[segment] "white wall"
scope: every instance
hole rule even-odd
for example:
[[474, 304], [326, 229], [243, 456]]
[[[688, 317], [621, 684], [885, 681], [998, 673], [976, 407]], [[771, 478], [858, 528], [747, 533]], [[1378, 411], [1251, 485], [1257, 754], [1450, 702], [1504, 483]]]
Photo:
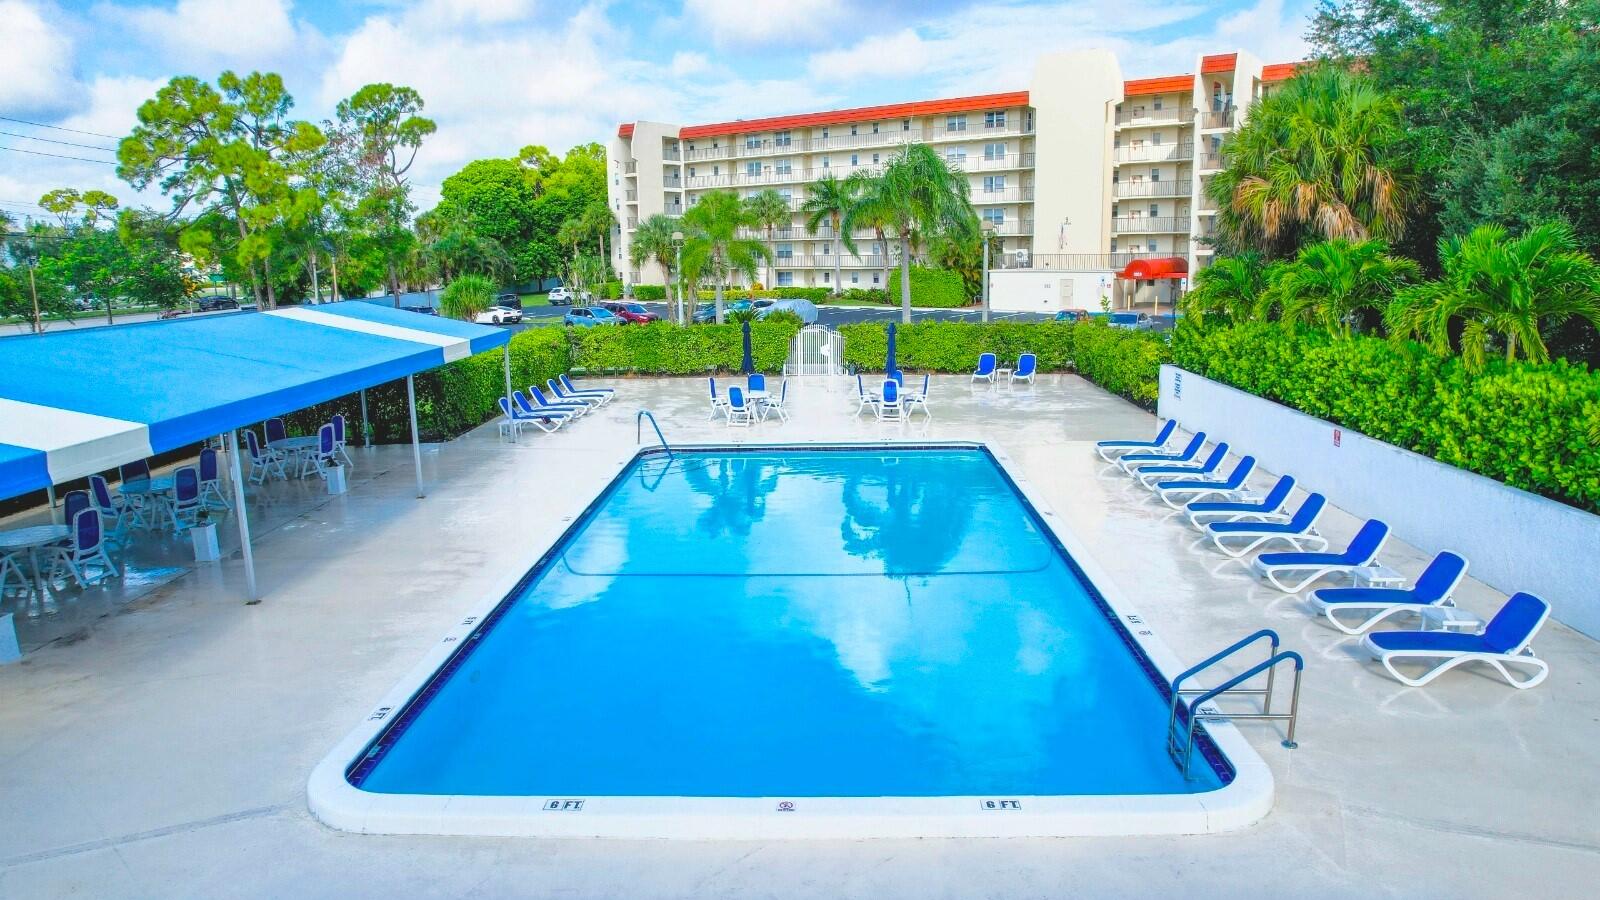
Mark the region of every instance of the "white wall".
[[1300, 486], [1323, 493], [1330, 502], [1355, 515], [1386, 520], [1400, 539], [1426, 551], [1455, 550], [1470, 561], [1469, 574], [1503, 592], [1529, 591], [1552, 603], [1554, 617], [1592, 637], [1600, 638], [1600, 596], [1593, 567], [1596, 548], [1600, 548], [1600, 517], [1390, 445], [1172, 366], [1161, 367], [1158, 415], [1176, 419], [1185, 431], [1204, 430], [1211, 439], [1227, 441], [1237, 453], [1254, 455], [1264, 469], [1295, 476]]
[[1041, 269], [990, 271], [990, 301], [992, 310], [1012, 312], [1053, 312], [1065, 309], [1079, 309], [1099, 313], [1102, 309], [1101, 299], [1111, 297], [1113, 275], [1109, 272], [1089, 272]]
[[1030, 103], [1036, 111], [1034, 224], [1033, 253], [1104, 253], [1109, 241], [1111, 128], [1107, 125], [1114, 104], [1121, 99], [1123, 87], [1121, 71], [1115, 56], [1105, 49], [1041, 55], [1029, 89]]

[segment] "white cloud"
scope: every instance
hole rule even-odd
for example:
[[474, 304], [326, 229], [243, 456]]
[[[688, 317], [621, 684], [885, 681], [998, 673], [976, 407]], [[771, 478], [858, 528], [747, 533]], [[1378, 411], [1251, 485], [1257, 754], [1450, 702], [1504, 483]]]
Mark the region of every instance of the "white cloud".
[[813, 0], [807, 2], [792, 0], [685, 0], [684, 9], [685, 17], [703, 27], [717, 45], [721, 47], [759, 45], [780, 41], [787, 44], [825, 39], [835, 27], [845, 22], [847, 12], [843, 0]]
[[105, 13], [123, 18], [130, 29], [145, 42], [169, 52], [188, 62], [197, 58], [226, 60], [229, 65], [252, 65], [279, 60], [289, 55], [300, 41], [299, 30], [290, 13], [290, 0], [178, 0], [171, 8], [108, 8]]
[[74, 73], [74, 44], [62, 30], [48, 20], [39, 6], [17, 0], [0, 0], [0, 108], [18, 114], [35, 115], [57, 113], [73, 107], [81, 99], [82, 87]]
[[674, 77], [683, 77], [707, 73], [712, 67], [709, 59], [704, 53], [681, 51], [675, 53], [669, 66], [669, 70]]

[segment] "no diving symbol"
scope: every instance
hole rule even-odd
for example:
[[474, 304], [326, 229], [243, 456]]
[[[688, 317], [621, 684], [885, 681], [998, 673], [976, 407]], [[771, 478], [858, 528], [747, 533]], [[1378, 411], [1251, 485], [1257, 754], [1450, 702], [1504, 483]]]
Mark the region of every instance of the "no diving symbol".
[[780, 801], [777, 805], [777, 811], [784, 812], [795, 811], [795, 804], [791, 801]]

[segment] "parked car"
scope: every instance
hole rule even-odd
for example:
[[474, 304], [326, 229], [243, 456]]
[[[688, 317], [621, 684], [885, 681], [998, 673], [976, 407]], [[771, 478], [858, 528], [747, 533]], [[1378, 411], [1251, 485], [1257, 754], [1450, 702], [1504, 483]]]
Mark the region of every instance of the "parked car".
[[207, 312], [228, 309], [240, 309], [238, 301], [230, 297], [218, 296], [202, 297], [197, 302], [197, 309], [202, 312]]
[[630, 301], [604, 303], [604, 308], [615, 314], [626, 323], [639, 324], [648, 324], [652, 322], [659, 321], [660, 317], [648, 311], [642, 303]]
[[595, 307], [575, 307], [569, 310], [563, 318], [563, 324], [570, 326], [585, 327], [592, 327], [600, 325], [621, 325], [624, 320], [603, 306]]
[[520, 295], [513, 292], [506, 292], [497, 296], [494, 302], [495, 305], [520, 312], [523, 310], [523, 303]]
[[587, 291], [574, 291], [564, 286], [552, 289], [549, 293], [548, 299], [549, 305], [571, 305], [575, 303], [587, 304], [592, 301], [592, 295]]
[[[803, 299], [782, 299], [774, 301], [757, 301], [757, 319], [764, 318], [771, 313], [783, 311], [792, 313], [798, 316], [805, 325], [815, 324], [817, 317], [817, 307], [810, 301]], [[765, 302], [765, 306], [760, 305]]]
[[1079, 309], [1059, 310], [1054, 319], [1059, 322], [1085, 322], [1089, 320], [1089, 315], [1087, 311]]
[[1153, 330], [1154, 322], [1149, 313], [1117, 312], [1108, 314], [1108, 321], [1111, 326], [1131, 330]]
[[174, 308], [170, 308], [161, 311], [158, 315], [158, 319], [163, 320], [174, 319], [184, 314], [183, 309]]
[[[770, 300], [757, 300], [754, 307], [748, 298], [724, 300], [724, 310], [725, 322], [728, 315], [735, 312], [758, 308], [763, 304], [769, 305], [775, 302]], [[711, 302], [698, 305], [692, 317], [692, 322], [699, 324], [714, 322], [715, 318], [715, 303]]]
[[475, 322], [479, 324], [486, 324], [495, 325], [520, 323], [523, 319], [523, 314], [520, 308], [516, 309], [506, 307], [497, 304], [492, 306], [475, 316]]

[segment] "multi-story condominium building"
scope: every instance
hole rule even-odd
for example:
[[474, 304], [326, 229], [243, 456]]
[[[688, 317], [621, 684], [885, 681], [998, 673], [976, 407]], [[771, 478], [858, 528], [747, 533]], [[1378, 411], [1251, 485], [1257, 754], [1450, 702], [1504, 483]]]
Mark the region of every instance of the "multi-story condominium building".
[[1222, 141], [1247, 115], [1250, 105], [1292, 74], [1294, 64], [1264, 65], [1244, 51], [1204, 56], [1184, 75], [1126, 81], [1109, 51], [1087, 51], [1041, 57], [1029, 90], [690, 126], [643, 121], [621, 125], [608, 153], [609, 200], [619, 224], [612, 263], [628, 283], [663, 283], [663, 271], [653, 264], [629, 265], [630, 234], [652, 214], [680, 215], [709, 191], [721, 189], [749, 195], [771, 187], [788, 199], [795, 216], [774, 236], [775, 284], [832, 287], [837, 262], [843, 287], [883, 287], [892, 252], [869, 230], [852, 235], [854, 251], [827, 224], [811, 232], [800, 210], [811, 184], [824, 177], [879, 171], [903, 144], [926, 143], [968, 177], [973, 206], [1003, 247], [993, 290], [1028, 308], [1136, 308], [1171, 303], [1186, 276], [1207, 264], [1215, 210], [1204, 192], [1210, 176], [1220, 170]]

